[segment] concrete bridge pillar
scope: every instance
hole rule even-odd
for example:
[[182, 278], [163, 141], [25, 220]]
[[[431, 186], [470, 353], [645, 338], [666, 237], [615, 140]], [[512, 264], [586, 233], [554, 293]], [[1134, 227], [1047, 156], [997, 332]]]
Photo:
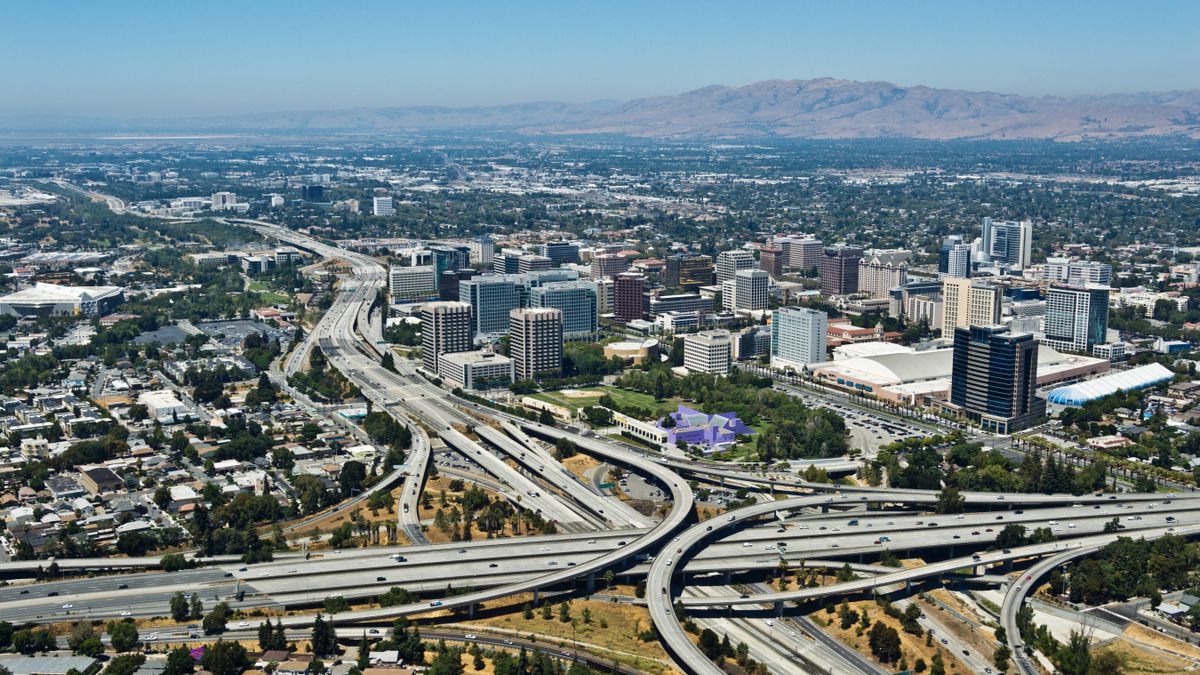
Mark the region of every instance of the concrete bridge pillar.
[[784, 609], [784, 601], [776, 601], [774, 604], [774, 608], [776, 617], [782, 617]]
[[596, 573], [593, 571], [588, 574], [586, 583], [587, 593], [591, 594], [595, 592], [596, 582]]
[[533, 593], [533, 604], [535, 607], [539, 605], [540, 595], [540, 590], [535, 589]]
[[475, 618], [476, 605], [473, 603], [468, 606], [468, 612], [470, 620]]

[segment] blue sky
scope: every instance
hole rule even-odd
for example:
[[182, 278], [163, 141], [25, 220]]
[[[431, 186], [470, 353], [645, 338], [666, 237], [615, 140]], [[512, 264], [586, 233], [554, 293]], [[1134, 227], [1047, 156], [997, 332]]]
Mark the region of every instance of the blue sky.
[[603, 1], [378, 2], [271, 0], [237, 2], [172, 0], [153, 2], [29, 0], [5, 3], [0, 14], [0, 115], [184, 116], [263, 111], [419, 104], [464, 105], [549, 100], [580, 101], [677, 93], [710, 84], [745, 84], [764, 79], [831, 77], [1030, 94], [1077, 94], [1200, 88], [1200, 2], [1017, 1], [767, 2]]

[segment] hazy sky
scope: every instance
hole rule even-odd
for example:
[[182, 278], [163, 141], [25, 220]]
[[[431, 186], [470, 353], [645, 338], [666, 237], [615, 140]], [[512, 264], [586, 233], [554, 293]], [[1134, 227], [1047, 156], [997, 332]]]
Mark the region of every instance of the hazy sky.
[[710, 84], [745, 84], [764, 79], [831, 77], [1030, 94], [1077, 94], [1200, 88], [1200, 2], [1017, 1], [761, 2], [520, 0], [392, 2], [246, 0], [242, 2], [25, 0], [4, 3], [0, 13], [0, 115], [182, 116], [264, 111], [420, 104], [461, 105], [550, 100], [580, 101], [677, 93]]

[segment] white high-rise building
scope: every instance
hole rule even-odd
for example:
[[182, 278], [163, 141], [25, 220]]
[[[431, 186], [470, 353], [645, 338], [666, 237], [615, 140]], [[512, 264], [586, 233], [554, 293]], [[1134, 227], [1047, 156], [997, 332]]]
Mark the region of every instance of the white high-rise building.
[[743, 249], [734, 249], [720, 252], [717, 256], [715, 265], [716, 279], [717, 284], [734, 278], [738, 271], [743, 270], [754, 269], [756, 264], [755, 258], [750, 251]]
[[733, 312], [736, 300], [736, 279], [727, 279], [719, 284], [721, 289], [721, 301], [722, 309], [728, 311]]
[[770, 274], [766, 271], [757, 269], [743, 269], [737, 271], [734, 278], [734, 301], [733, 306], [734, 310], [751, 311], [767, 309], [768, 305]]
[[447, 301], [426, 303], [421, 309], [422, 354], [423, 366], [429, 373], [438, 374], [439, 356], [444, 353], [450, 353], [470, 351], [472, 346], [471, 331], [471, 306], [465, 302]]
[[1045, 338], [1043, 342], [1056, 349], [1085, 353], [1089, 352], [1094, 345], [1106, 343], [1109, 308], [1109, 287], [1102, 285], [1076, 286], [1052, 284], [1048, 290], [1045, 306], [1044, 329]]
[[733, 347], [732, 338], [729, 330], [710, 330], [683, 336], [684, 348], [684, 366], [689, 372], [724, 375], [728, 373], [732, 361]]
[[521, 306], [525, 279], [519, 275], [482, 275], [459, 281], [459, 300], [469, 303], [471, 309], [473, 333], [483, 336], [497, 336], [502, 334], [509, 328], [509, 311]]
[[373, 197], [373, 216], [391, 216], [395, 214], [393, 199], [390, 195], [377, 195]]
[[1023, 269], [1029, 266], [1031, 261], [1032, 229], [1032, 221], [994, 221], [990, 218], [984, 218], [982, 242], [984, 252], [992, 262], [1005, 264], [1017, 269]]
[[945, 278], [966, 278], [970, 276], [971, 269], [972, 247], [970, 244], [954, 244], [947, 249], [946, 254], [947, 260], [946, 271], [941, 275]]
[[595, 334], [598, 328], [597, 292], [595, 283], [584, 281], [560, 281], [540, 285], [529, 290], [529, 306], [537, 308], [552, 308], [560, 310], [563, 316], [563, 334], [565, 338], [577, 339], [590, 337]]
[[214, 211], [222, 211], [234, 209], [237, 202], [235, 193], [222, 191], [213, 193], [211, 197], [211, 209]]
[[610, 278], [594, 278], [593, 281], [596, 287], [597, 293], [597, 312], [599, 316], [602, 316], [613, 313], [615, 309], [615, 281]]
[[1091, 284], [1110, 285], [1112, 276], [1112, 266], [1106, 263], [1076, 260], [1060, 257], [1052, 257], [1047, 259], [1043, 269], [1043, 278], [1052, 283], [1064, 283], [1075, 286], [1085, 286]]
[[771, 366], [778, 369], [791, 368], [798, 370], [811, 363], [818, 363], [827, 360], [828, 319], [826, 313], [808, 308], [786, 307], [775, 311], [772, 316], [771, 333]]
[[493, 260], [495, 253], [495, 242], [489, 237], [485, 235], [474, 239], [469, 242], [469, 256], [471, 264], [475, 265], [479, 265], [485, 268], [491, 268], [493, 264]]
[[389, 291], [393, 300], [397, 302], [426, 299], [438, 295], [434, 268], [430, 266], [404, 267], [392, 265], [389, 269]]
[[561, 310], [550, 308], [511, 309], [509, 331], [509, 353], [514, 365], [514, 378], [519, 381], [560, 375], [562, 366], [563, 316]]
[[858, 280], [858, 292], [866, 293], [875, 298], [887, 298], [891, 289], [905, 285], [908, 281], [908, 261], [911, 257], [911, 251], [900, 249], [882, 250], [872, 249], [865, 252], [859, 263]]

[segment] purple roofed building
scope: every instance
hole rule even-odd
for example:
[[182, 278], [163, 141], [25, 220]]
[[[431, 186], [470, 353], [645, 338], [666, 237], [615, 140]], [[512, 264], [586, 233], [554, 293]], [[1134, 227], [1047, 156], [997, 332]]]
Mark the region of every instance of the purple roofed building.
[[714, 451], [718, 445], [733, 443], [738, 435], [753, 435], [754, 431], [738, 419], [735, 413], [727, 413], [711, 415], [680, 405], [677, 411], [669, 414], [669, 418], [674, 422], [674, 426], [664, 426], [663, 420], [658, 420], [658, 427], [668, 432], [668, 443], [673, 444], [680, 440], [692, 445], [706, 446], [708, 452]]

